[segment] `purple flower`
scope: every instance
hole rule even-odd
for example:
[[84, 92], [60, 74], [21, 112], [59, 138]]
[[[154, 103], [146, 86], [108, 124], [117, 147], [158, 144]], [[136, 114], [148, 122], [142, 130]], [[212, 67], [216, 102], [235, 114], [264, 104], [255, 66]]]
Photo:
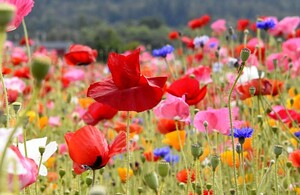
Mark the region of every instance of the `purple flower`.
[[298, 138], [300, 139], [300, 131], [296, 132], [293, 134]]
[[170, 153], [164, 157], [164, 160], [170, 163], [171, 164], [172, 164], [179, 161], [179, 156], [177, 155], [173, 155]]
[[155, 148], [153, 152], [154, 156], [161, 157], [163, 158], [170, 153], [171, 149], [168, 147], [163, 147], [161, 148]]
[[152, 55], [156, 57], [166, 57], [168, 53], [169, 54], [172, 53], [174, 51], [174, 47], [170, 45], [166, 45], [159, 49], [155, 49], [152, 51]]
[[267, 19], [262, 21], [257, 21], [256, 23], [256, 27], [260, 29], [266, 30], [273, 29], [275, 26], [276, 25], [274, 20], [270, 18]]
[[[240, 129], [234, 128], [234, 137], [237, 138], [250, 138], [252, 135], [254, 130], [252, 128], [244, 127], [246, 128], [242, 128]], [[228, 135], [231, 136], [231, 134]]]

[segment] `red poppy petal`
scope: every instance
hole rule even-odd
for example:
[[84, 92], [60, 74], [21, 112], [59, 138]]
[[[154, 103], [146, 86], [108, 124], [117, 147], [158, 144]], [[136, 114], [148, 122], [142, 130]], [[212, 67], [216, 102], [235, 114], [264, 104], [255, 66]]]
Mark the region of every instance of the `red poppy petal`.
[[111, 107], [111, 106], [103, 104], [98, 102], [94, 102], [89, 106], [88, 111], [84, 114], [82, 118], [86, 124], [91, 125], [95, 125], [101, 120], [106, 119], [110, 119], [114, 117], [117, 114], [118, 110]]
[[115, 139], [110, 145], [109, 148], [110, 148], [109, 151], [109, 158], [110, 158], [115, 155], [121, 152], [126, 146], [126, 133], [124, 132], [120, 132], [118, 136]]
[[108, 61], [108, 65], [112, 75], [113, 80], [115, 84], [119, 89], [123, 89], [132, 87], [136, 86], [139, 81], [140, 77], [140, 72], [139, 57], [140, 49], [136, 50], [132, 53], [127, 56], [121, 55], [113, 52], [109, 54]]
[[108, 157], [108, 145], [104, 136], [103, 133], [96, 128], [92, 126], [85, 126], [78, 130], [74, 133], [73, 132], [65, 134], [65, 139], [67, 143], [69, 151], [69, 154], [72, 160], [77, 163], [81, 165], [85, 165], [92, 166], [95, 162], [98, 156], [102, 156], [102, 162], [106, 161]]
[[187, 98], [186, 101], [186, 103], [190, 105], [194, 105], [201, 101], [205, 96], [207, 92], [207, 86], [205, 85], [206, 86], [202, 87], [200, 91], [199, 91], [197, 96], [190, 99]]
[[86, 51], [75, 51], [65, 54], [64, 58], [67, 64], [70, 65], [87, 65], [92, 63], [96, 61], [96, 60], [92, 53], [90, 53]]
[[[126, 89], [121, 90], [117, 88], [114, 84], [113, 80], [107, 80], [95, 83], [91, 85], [88, 89], [87, 96], [93, 98], [97, 101], [111, 106], [121, 111], [135, 111], [139, 112], [150, 109], [157, 105], [160, 101], [163, 94], [163, 90], [160, 86], [153, 85], [157, 83], [162, 84], [163, 77], [153, 78], [148, 80], [145, 77], [141, 76], [140, 82], [138, 86]], [[152, 83], [146, 82], [144, 81], [150, 81]]]

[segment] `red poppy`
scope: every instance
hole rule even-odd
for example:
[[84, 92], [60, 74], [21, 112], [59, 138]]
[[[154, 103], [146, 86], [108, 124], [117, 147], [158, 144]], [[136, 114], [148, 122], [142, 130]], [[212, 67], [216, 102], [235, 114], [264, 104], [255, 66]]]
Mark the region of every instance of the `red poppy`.
[[160, 158], [160, 156], [156, 156], [154, 155], [152, 150], [148, 150], [150, 151], [145, 151], [143, 154], [145, 158], [148, 162], [154, 161], [158, 161]]
[[186, 103], [190, 105], [195, 105], [202, 100], [205, 96], [207, 91], [207, 87], [206, 85], [201, 88], [200, 89], [200, 84], [198, 80], [189, 76], [186, 76], [182, 78], [175, 81], [171, 84], [167, 90], [167, 92], [173, 95], [179, 97], [183, 97], [184, 95]]
[[[117, 121], [116, 123], [115, 121], [114, 130], [117, 132], [122, 132], [120, 131], [126, 132], [127, 127], [126, 123], [121, 122]], [[140, 125], [136, 123], [132, 123], [131, 125], [130, 123], [130, 133], [134, 133], [132, 132], [139, 134], [143, 131], [143, 129]]]
[[297, 150], [289, 154], [289, 159], [292, 163], [293, 166], [299, 168], [300, 168], [300, 150]]
[[183, 36], [181, 39], [181, 40], [186, 46], [188, 48], [194, 49], [195, 45], [194, 44], [193, 39], [190, 38], [186, 36]]
[[120, 111], [134, 111], [139, 112], [147, 110], [152, 108], [160, 102], [163, 95], [163, 88], [168, 77], [151, 77], [147, 78], [140, 73], [139, 56], [140, 50], [138, 49], [126, 56], [117, 54], [113, 52], [109, 54], [108, 61], [108, 66], [113, 77], [90, 85], [88, 89], [87, 96], [93, 98], [97, 101], [111, 106]]
[[190, 181], [193, 182], [195, 181], [195, 171], [192, 171], [192, 172], [189, 170], [184, 169], [180, 171], [179, 171], [176, 176], [178, 182], [187, 183], [188, 179], [188, 175], [190, 177]]
[[8, 99], [8, 103], [10, 104], [16, 101], [18, 97], [18, 91], [10, 89], [7, 90]]
[[189, 21], [188, 24], [189, 27], [194, 30], [194, 29], [203, 27], [203, 26], [207, 25], [210, 21], [210, 16], [208, 15], [204, 15], [200, 18], [197, 18]]
[[247, 30], [248, 25], [249, 27], [250, 21], [249, 19], [239, 19], [237, 23], [237, 30], [241, 32], [243, 32], [246, 28]]
[[283, 85], [282, 82], [278, 81], [274, 82], [264, 78], [260, 79], [253, 79], [247, 82], [236, 86], [236, 91], [239, 96], [240, 100], [244, 100], [251, 97], [250, 90], [251, 86], [255, 88], [255, 91], [254, 96], [261, 95], [272, 95], [274, 96], [278, 94], [278, 93], [281, 89]]
[[[24, 37], [20, 40], [19, 45], [24, 46], [26, 46], [26, 41], [25, 37]], [[29, 47], [30, 45], [31, 47], [34, 43], [34, 41], [32, 39], [28, 38]]]
[[117, 113], [119, 111], [115, 109], [110, 106], [97, 102], [95, 102], [90, 105], [89, 105], [88, 109], [82, 117], [83, 121], [88, 125], [95, 125], [100, 121], [104, 119], [110, 119], [114, 117]]
[[300, 37], [300, 28], [296, 30], [295, 37]]
[[5, 75], [10, 74], [12, 70], [11, 69], [6, 67], [2, 67], [2, 74]]
[[95, 62], [98, 54], [96, 50], [94, 50], [87, 46], [76, 44], [72, 45], [71, 45], [69, 49], [69, 52], [64, 55], [64, 58], [67, 64], [70, 65], [88, 65]]
[[178, 39], [180, 37], [180, 33], [177, 31], [173, 31], [169, 33], [169, 39], [172, 40]]
[[183, 122], [177, 121], [170, 119], [160, 118], [162, 119], [159, 119], [157, 123], [157, 127], [158, 131], [162, 134], [166, 134], [176, 130], [176, 122], [178, 123], [177, 125], [179, 130], [184, 128], [185, 123]]
[[24, 67], [20, 68], [14, 71], [14, 76], [16, 77], [29, 79], [31, 77], [30, 74], [31, 76], [30, 72], [30, 68], [28, 67]]
[[121, 132], [109, 146], [107, 142], [103, 133], [94, 126], [85, 126], [74, 132], [70, 132], [65, 134], [65, 139], [67, 144], [70, 157], [73, 161], [74, 173], [79, 174], [89, 169], [96, 170], [94, 169], [99, 169], [105, 166], [108, 162], [111, 157], [121, 152], [126, 146], [126, 132]]
[[268, 114], [268, 116], [276, 120], [280, 120], [284, 123], [289, 123], [293, 121], [294, 120], [298, 120], [298, 113], [295, 111], [290, 109], [286, 109], [282, 106], [274, 106], [272, 111]]

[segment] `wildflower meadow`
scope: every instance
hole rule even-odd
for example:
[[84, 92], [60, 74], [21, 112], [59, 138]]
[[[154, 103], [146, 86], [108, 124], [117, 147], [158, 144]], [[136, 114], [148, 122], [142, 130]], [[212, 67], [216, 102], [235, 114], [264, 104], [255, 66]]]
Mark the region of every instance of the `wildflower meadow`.
[[[73, 43], [63, 55], [42, 46], [36, 47], [28, 34], [25, 19], [34, 8], [34, 0], [0, 0], [0, 110], [0, 194], [11, 194], [36, 195], [40, 194], [77, 195], [85, 194], [96, 195], [189, 195], [236, 194], [246, 195], [277, 194], [300, 195], [300, 16], [279, 17], [263, 16], [254, 20], [240, 19], [230, 27], [225, 19], [212, 20], [210, 15], [205, 14], [186, 22], [188, 30], [182, 34], [181, 29], [175, 29], [165, 35], [170, 41], [157, 48], [141, 45], [125, 52], [110, 52], [106, 62], [98, 59], [99, 52], [87, 45]], [[12, 43], [6, 36], [17, 28], [23, 29], [24, 36], [19, 43]]]

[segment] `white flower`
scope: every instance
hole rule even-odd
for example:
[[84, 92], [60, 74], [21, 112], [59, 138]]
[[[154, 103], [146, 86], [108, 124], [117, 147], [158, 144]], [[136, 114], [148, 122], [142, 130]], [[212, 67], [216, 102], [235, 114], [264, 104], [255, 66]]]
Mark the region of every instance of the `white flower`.
[[[30, 158], [34, 160], [37, 165], [39, 165], [41, 157], [39, 150], [40, 147], [44, 147], [46, 149], [45, 150], [42, 156], [42, 163], [40, 167], [39, 174], [39, 175], [46, 176], [47, 176], [47, 169], [43, 163], [44, 163], [54, 154], [57, 149], [58, 145], [55, 141], [51, 142], [47, 145], [46, 146], [47, 138], [48, 137], [44, 137], [42, 138], [34, 139], [27, 141], [26, 142], [27, 150], [27, 154], [28, 158]], [[25, 156], [25, 151], [23, 142], [19, 144], [19, 149], [22, 155]]]
[[[256, 66], [251, 66], [249, 67], [244, 67], [243, 72], [243, 73], [240, 78], [238, 82], [240, 83], [244, 83], [250, 81], [250, 80], [259, 78], [259, 72]], [[260, 78], [264, 77], [264, 72], [262, 72]]]

